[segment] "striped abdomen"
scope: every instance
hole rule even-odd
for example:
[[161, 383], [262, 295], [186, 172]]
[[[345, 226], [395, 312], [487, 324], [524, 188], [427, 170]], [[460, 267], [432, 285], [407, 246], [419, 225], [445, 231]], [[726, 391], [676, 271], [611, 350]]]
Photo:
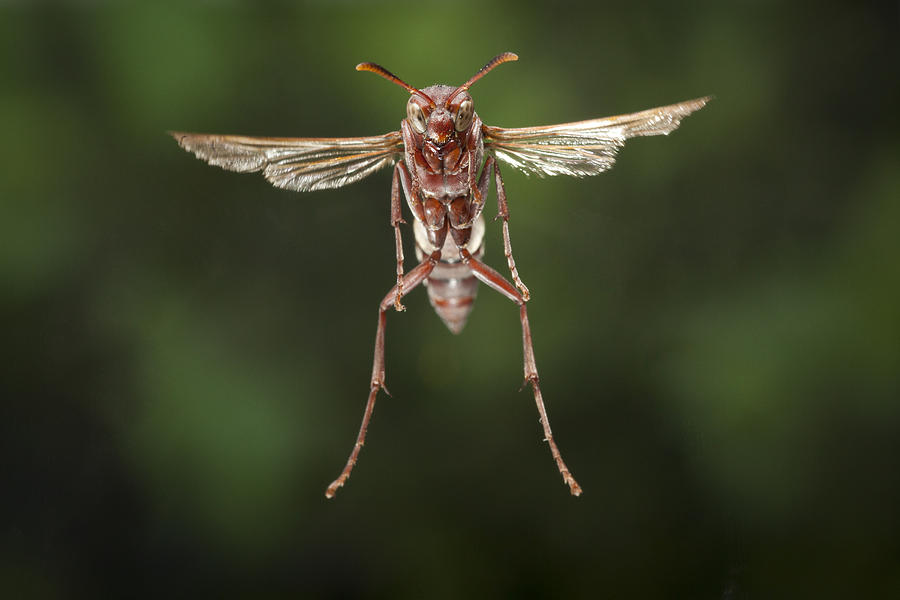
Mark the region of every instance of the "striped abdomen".
[[[442, 249], [441, 259], [424, 283], [427, 289], [430, 303], [451, 332], [455, 334], [462, 330], [473, 307], [479, 283], [470, 269], [460, 261], [459, 249], [453, 241], [452, 236], [448, 235]], [[468, 246], [469, 250], [474, 257], [480, 259], [484, 253], [483, 237], [485, 227], [483, 217], [479, 216], [472, 226], [472, 233]], [[420, 262], [427, 253], [433, 252], [428, 243], [424, 226], [417, 220], [413, 223], [416, 240], [416, 254]]]

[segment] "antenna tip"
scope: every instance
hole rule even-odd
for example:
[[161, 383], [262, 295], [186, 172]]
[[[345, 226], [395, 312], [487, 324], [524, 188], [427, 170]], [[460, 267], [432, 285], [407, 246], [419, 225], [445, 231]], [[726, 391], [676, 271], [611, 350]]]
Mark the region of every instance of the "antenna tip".
[[356, 65], [355, 70], [358, 71], [362, 71], [367, 70], [371, 67], [372, 63], [367, 62], [363, 62]]

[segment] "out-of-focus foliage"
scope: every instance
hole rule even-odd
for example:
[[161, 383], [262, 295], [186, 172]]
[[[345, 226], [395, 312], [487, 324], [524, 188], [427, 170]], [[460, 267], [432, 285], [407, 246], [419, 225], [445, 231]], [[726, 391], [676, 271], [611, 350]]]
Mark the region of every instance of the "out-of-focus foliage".
[[[0, 316], [2, 320], [0, 593], [5, 597], [167, 597], [175, 590], [207, 596], [562, 597], [890, 597], [900, 593], [900, 177], [897, 5], [749, 3], [484, 3], [448, 2], [0, 2]], [[341, 190], [299, 195], [270, 188], [260, 177], [214, 170], [178, 149], [166, 130], [293, 136], [368, 135], [398, 128], [407, 94], [353, 65], [375, 60], [416, 86], [460, 83], [505, 49], [521, 56], [472, 86], [477, 112], [488, 125], [526, 126], [623, 113], [708, 94], [717, 98], [670, 137], [632, 140], [608, 175], [584, 180], [530, 179], [505, 169], [516, 262], [533, 295], [529, 308], [544, 391], [557, 439], [586, 495], [570, 498], [545, 447], [529, 392], [516, 393], [521, 375], [520, 329], [514, 306], [484, 287], [463, 335], [447, 333], [420, 290], [406, 300], [408, 312], [387, 317], [387, 381], [394, 398], [380, 398], [359, 467], [334, 501], [325, 502], [323, 490], [346, 461], [366, 398], [377, 304], [395, 277], [387, 171]], [[489, 225], [487, 261], [504, 270], [499, 228]]]

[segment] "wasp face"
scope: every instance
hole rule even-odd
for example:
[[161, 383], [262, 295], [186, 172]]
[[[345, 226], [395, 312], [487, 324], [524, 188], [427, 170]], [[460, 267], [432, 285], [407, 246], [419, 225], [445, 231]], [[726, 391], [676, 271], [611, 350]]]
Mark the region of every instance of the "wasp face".
[[442, 107], [437, 107], [432, 112], [428, 120], [425, 136], [428, 141], [440, 147], [444, 146], [448, 142], [455, 137], [456, 132], [451, 113], [446, 109]]
[[457, 89], [447, 86], [437, 85], [424, 89], [423, 93], [432, 99], [432, 103], [427, 102], [422, 96], [416, 95], [411, 96], [407, 105], [407, 120], [413, 130], [437, 147], [441, 147], [468, 130], [474, 120], [474, 106], [471, 96], [465, 91], [450, 95]]

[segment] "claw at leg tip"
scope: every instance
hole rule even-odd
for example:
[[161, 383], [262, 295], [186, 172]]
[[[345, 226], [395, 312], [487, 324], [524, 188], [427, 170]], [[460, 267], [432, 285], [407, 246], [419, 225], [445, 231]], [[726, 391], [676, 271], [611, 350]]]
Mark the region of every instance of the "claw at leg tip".
[[577, 497], [581, 495], [583, 490], [577, 482], [573, 478], [569, 477], [570, 478], [566, 478], [566, 482], [570, 489], [570, 492], [572, 495]]

